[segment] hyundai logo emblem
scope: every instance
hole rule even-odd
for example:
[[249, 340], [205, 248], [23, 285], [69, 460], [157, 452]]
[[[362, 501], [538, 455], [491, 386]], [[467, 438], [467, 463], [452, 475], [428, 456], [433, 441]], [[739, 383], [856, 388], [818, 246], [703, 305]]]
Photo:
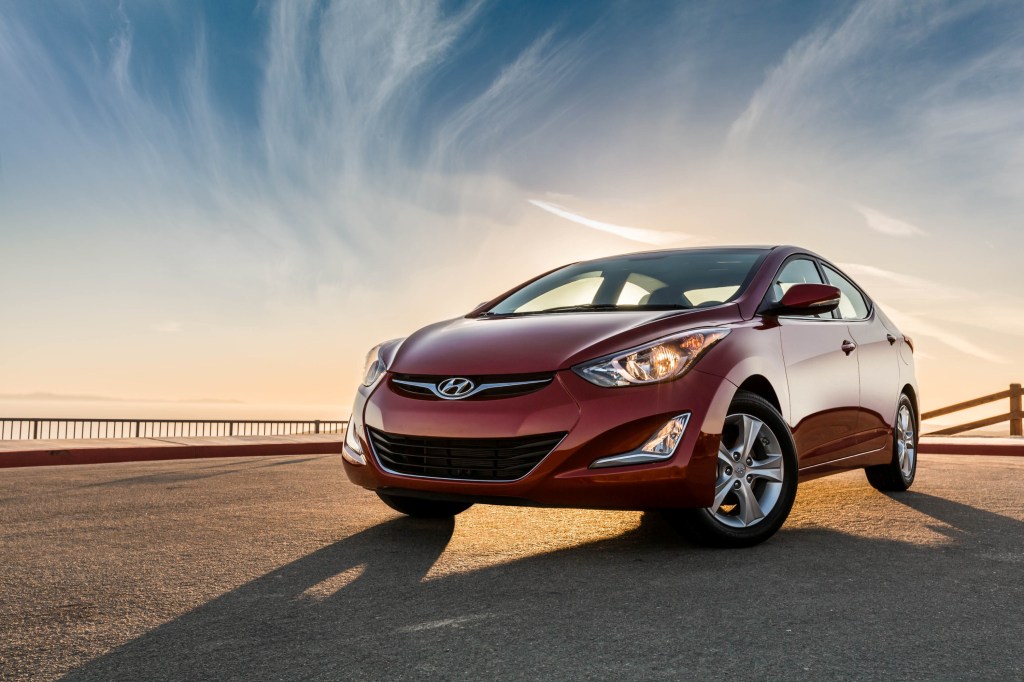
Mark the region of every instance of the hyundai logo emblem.
[[441, 396], [446, 398], [457, 399], [465, 397], [474, 390], [475, 386], [474, 382], [465, 378], [454, 377], [446, 379], [438, 384], [437, 391]]

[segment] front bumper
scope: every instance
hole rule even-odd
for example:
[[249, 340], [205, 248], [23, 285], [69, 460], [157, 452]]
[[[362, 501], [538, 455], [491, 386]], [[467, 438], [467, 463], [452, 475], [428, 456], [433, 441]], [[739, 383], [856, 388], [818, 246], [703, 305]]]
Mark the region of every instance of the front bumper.
[[[411, 398], [390, 390], [390, 375], [371, 389], [361, 389], [353, 409], [352, 424], [367, 462], [362, 466], [351, 451], [342, 461], [350, 481], [369, 489], [429, 498], [605, 509], [643, 509], [705, 507], [712, 505], [721, 428], [736, 387], [723, 379], [694, 369], [676, 381], [648, 386], [605, 388], [594, 386], [569, 371], [558, 372], [553, 383], [529, 395], [495, 400], [436, 401]], [[500, 438], [566, 431], [566, 437], [523, 478], [508, 482], [477, 482], [414, 477], [386, 472], [373, 454], [366, 433], [366, 426], [390, 433], [448, 438]], [[667, 420], [683, 413], [690, 414], [682, 439], [671, 457], [660, 462], [591, 469], [596, 460], [635, 451]]]

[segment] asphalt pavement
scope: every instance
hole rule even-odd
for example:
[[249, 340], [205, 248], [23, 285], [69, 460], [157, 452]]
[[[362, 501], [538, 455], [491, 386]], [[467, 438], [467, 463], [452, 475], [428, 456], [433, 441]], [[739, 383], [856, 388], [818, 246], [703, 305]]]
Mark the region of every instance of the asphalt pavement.
[[889, 496], [871, 489], [859, 471], [803, 484], [790, 519], [777, 536], [760, 547], [740, 551], [700, 549], [682, 542], [653, 514], [476, 506], [449, 523], [403, 519], [367, 492], [348, 484], [336, 455], [8, 469], [0, 471], [0, 678], [96, 680], [269, 679], [399, 680], [440, 679], [1024, 679], [1024, 458], [922, 455], [918, 480], [911, 492]]

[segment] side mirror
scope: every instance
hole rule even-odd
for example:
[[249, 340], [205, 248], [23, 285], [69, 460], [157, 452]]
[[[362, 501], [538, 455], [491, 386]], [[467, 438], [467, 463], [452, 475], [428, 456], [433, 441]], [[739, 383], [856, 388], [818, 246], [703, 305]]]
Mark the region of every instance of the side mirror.
[[830, 285], [806, 283], [792, 285], [784, 295], [779, 303], [771, 307], [767, 312], [773, 315], [785, 315], [810, 316], [831, 312], [839, 306], [842, 294], [838, 288]]

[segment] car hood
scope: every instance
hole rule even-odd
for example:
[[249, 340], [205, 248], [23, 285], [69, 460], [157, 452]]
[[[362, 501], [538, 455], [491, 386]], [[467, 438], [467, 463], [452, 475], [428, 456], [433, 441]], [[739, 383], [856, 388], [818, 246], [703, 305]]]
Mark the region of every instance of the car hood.
[[685, 311], [638, 311], [582, 312], [501, 317], [458, 318], [428, 326], [414, 333], [401, 344], [389, 369], [402, 374], [444, 375], [488, 375], [545, 372], [563, 369], [583, 361], [628, 348], [671, 333], [700, 326], [725, 324], [739, 319], [737, 306], [728, 305], [714, 308]]

